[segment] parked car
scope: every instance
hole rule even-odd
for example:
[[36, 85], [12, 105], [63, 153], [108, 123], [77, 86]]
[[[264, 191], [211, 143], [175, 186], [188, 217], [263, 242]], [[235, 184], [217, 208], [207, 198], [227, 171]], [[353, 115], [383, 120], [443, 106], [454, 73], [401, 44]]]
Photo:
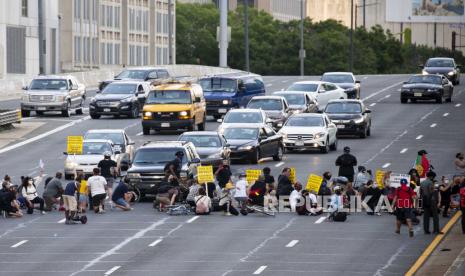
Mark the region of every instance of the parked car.
[[413, 75], [408, 81], [404, 83], [401, 89], [400, 97], [401, 103], [405, 103], [409, 100], [413, 103], [419, 100], [436, 100], [437, 103], [442, 103], [445, 98], [445, 102], [451, 102], [453, 94], [453, 86], [451, 82], [443, 75]]
[[347, 98], [352, 99], [360, 99], [361, 96], [360, 81], [356, 79], [352, 72], [327, 72], [321, 77], [321, 81], [323, 81], [337, 84], [340, 87], [345, 90], [346, 95], [347, 93]]
[[113, 145], [113, 150], [117, 153], [122, 154], [122, 159], [129, 161], [133, 160], [135, 150], [134, 143], [129, 137], [124, 129], [92, 129], [88, 130], [84, 136], [84, 140], [99, 139], [108, 140], [112, 141]]
[[346, 99], [347, 97], [345, 90], [334, 84], [328, 82], [318, 81], [301, 81], [294, 83], [285, 90], [290, 91], [299, 91], [311, 93], [311, 95], [317, 100], [318, 104], [320, 110], [324, 110], [325, 107], [329, 100], [336, 99]]
[[336, 125], [338, 135], [345, 134], [351, 134], [360, 136], [361, 138], [365, 138], [371, 135], [371, 110], [369, 110], [361, 100], [349, 99], [351, 100], [331, 100], [327, 105], [324, 111], [332, 122]]
[[133, 81], [122, 81], [108, 84], [102, 91], [97, 92], [97, 96], [93, 97], [89, 105], [89, 112], [92, 119], [98, 119], [103, 115], [112, 115], [116, 117], [123, 115], [131, 118], [135, 118], [139, 117], [139, 114], [143, 107], [143, 103], [145, 102], [145, 98], [150, 89], [148, 83]]
[[425, 74], [441, 74], [445, 76], [455, 85], [460, 84], [460, 66], [456, 64], [454, 59], [452, 58], [438, 57], [428, 59], [425, 65], [419, 65], [423, 68], [422, 73]]
[[22, 117], [29, 117], [31, 111], [35, 111], [36, 115], [41, 115], [45, 112], [56, 111], [61, 112], [62, 116], [69, 117], [72, 111], [74, 110], [76, 114], [83, 114], [83, 107], [86, 96], [86, 87], [73, 76], [40, 76], [33, 79], [29, 86], [23, 87], [24, 93], [21, 99], [21, 111]]
[[136, 151], [135, 156], [127, 173], [127, 177], [131, 185], [133, 185], [141, 191], [141, 196], [143, 197], [147, 194], [156, 194], [159, 186], [165, 176], [164, 168], [167, 163], [175, 159], [175, 152], [182, 151], [184, 155], [181, 166], [180, 177], [180, 184], [187, 186], [187, 181], [195, 178], [197, 172], [196, 168], [200, 163], [200, 159], [196, 151], [195, 147], [191, 142], [179, 141], [159, 141], [155, 142], [148, 142], [138, 149]]
[[213, 131], [194, 131], [192, 132], [185, 132], [179, 136], [178, 141], [185, 141], [193, 143], [200, 158], [202, 165], [211, 165], [215, 168], [219, 167], [225, 160], [228, 164], [230, 161], [230, 150], [229, 145], [223, 135]]
[[197, 130], [205, 130], [206, 114], [206, 105], [205, 100], [201, 86], [197, 84], [188, 82], [171, 82], [154, 87], [148, 96], [143, 109], [143, 115], [142, 126], [144, 135], [149, 135], [151, 129], [156, 131], [165, 130], [169, 130], [186, 129], [192, 132], [197, 126]]
[[279, 132], [283, 137], [284, 145], [287, 150], [296, 150], [301, 149], [305, 150], [312, 149], [319, 149], [324, 153], [328, 153], [330, 149], [332, 150], [336, 150], [338, 141], [336, 136], [337, 132], [336, 124], [332, 123], [326, 114], [304, 113], [302, 114], [295, 114], [290, 117]]
[[106, 80], [99, 83], [98, 89], [101, 91], [110, 83], [123, 80], [128, 81], [128, 80], [143, 81], [150, 82], [168, 79], [170, 78], [170, 75], [166, 68], [156, 67], [136, 67], [132, 68], [128, 68], [124, 70], [115, 76], [113, 80]]
[[282, 160], [284, 150], [282, 136], [274, 131], [270, 126], [231, 126], [224, 129], [224, 136], [228, 144], [230, 145], [231, 153], [230, 157], [232, 161], [241, 160], [241, 161], [250, 160], [252, 164], [257, 164], [261, 158], [272, 157], [276, 161]]
[[231, 126], [259, 126], [269, 124], [271, 124], [271, 120], [268, 119], [266, 114], [263, 110], [257, 109], [232, 109], [225, 115], [224, 119], [220, 119], [217, 121], [222, 123], [218, 128], [218, 133], [223, 133], [224, 128]]
[[232, 73], [206, 77], [199, 80], [199, 84], [202, 86], [207, 103], [207, 114], [212, 116], [216, 119], [218, 119], [225, 115], [229, 110], [234, 108], [245, 107], [252, 97], [261, 95], [265, 95], [265, 88], [262, 77], [256, 74], [244, 73]]
[[281, 96], [285, 98], [289, 106], [289, 110], [291, 114], [302, 113], [314, 113], [318, 112], [318, 104], [316, 100], [311, 94], [307, 92], [291, 91], [279, 91], [272, 94], [276, 96]]
[[289, 106], [285, 98], [280, 96], [254, 96], [249, 102], [247, 106], [248, 109], [260, 109], [264, 111], [271, 122], [273, 128], [278, 129], [282, 126], [287, 119], [289, 115], [290, 109], [289, 111]]

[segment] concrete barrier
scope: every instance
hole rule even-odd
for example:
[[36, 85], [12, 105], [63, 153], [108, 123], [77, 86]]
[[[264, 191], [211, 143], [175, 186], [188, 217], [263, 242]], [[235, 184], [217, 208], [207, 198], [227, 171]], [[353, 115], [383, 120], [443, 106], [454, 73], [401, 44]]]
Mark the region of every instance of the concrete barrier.
[[[242, 71], [229, 68], [225, 68], [197, 65], [166, 65], [162, 66], [159, 66], [167, 69], [171, 76], [189, 76], [198, 78], [207, 75], [219, 74], [224, 73], [240, 72]], [[59, 74], [60, 75], [72, 75], [88, 87], [96, 87], [100, 81], [110, 79], [114, 79], [112, 78], [124, 69], [122, 66], [108, 66], [98, 70], [74, 72]], [[20, 98], [22, 94], [22, 87], [29, 84], [34, 76], [25, 77], [21, 76], [22, 77], [10, 77], [7, 79], [0, 79], [0, 101], [16, 99]]]

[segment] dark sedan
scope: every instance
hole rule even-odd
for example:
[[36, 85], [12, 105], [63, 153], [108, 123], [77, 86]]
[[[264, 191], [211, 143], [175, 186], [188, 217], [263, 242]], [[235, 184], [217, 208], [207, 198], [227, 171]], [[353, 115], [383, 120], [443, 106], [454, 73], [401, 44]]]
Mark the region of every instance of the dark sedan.
[[184, 132], [177, 140], [182, 141], [192, 142], [194, 145], [198, 154], [199, 154], [202, 165], [211, 165], [215, 168], [219, 167], [225, 160], [229, 165], [230, 161], [230, 149], [228, 144], [223, 136], [216, 132], [210, 131], [193, 131], [189, 132]]
[[265, 125], [256, 127], [233, 126], [225, 128], [223, 134], [230, 146], [231, 151], [230, 160], [250, 160], [252, 164], [257, 164], [261, 158], [272, 157], [276, 161], [282, 160], [284, 150], [283, 143], [283, 139], [281, 135], [276, 133], [271, 127]]
[[356, 80], [355, 76], [350, 72], [328, 72], [323, 74], [320, 80], [336, 84], [340, 87], [345, 90], [348, 99], [360, 99], [361, 96], [360, 81]]
[[165, 68], [151, 67], [134, 67], [136, 68], [131, 68], [123, 70], [120, 74], [116, 75], [113, 80], [106, 80], [99, 83], [98, 88], [101, 91], [109, 84], [116, 81], [127, 80], [131, 80], [144, 81], [151, 82], [166, 79], [168, 79], [170, 76], [168, 72]]
[[448, 58], [439, 57], [435, 58], [429, 58], [425, 65], [420, 65], [420, 67], [423, 67], [422, 74], [441, 74], [448, 78], [454, 85], [460, 84], [460, 66], [456, 64], [454, 58]]
[[328, 103], [325, 109], [325, 112], [338, 129], [337, 134], [340, 135], [348, 134], [349, 135], [357, 135], [363, 138], [371, 135], [371, 110], [368, 109], [361, 100], [350, 100], [333, 100]]
[[445, 102], [451, 102], [453, 94], [453, 85], [445, 76], [441, 75], [414, 75], [406, 82], [402, 86], [400, 95], [401, 103], [405, 103], [409, 100], [413, 103], [419, 100], [434, 100], [438, 103], [442, 103], [445, 98]]
[[293, 114], [302, 113], [317, 113], [319, 108], [317, 102], [310, 93], [306, 92], [295, 91], [281, 91], [279, 92], [274, 92], [273, 95], [280, 96], [284, 97], [289, 105], [289, 112]]

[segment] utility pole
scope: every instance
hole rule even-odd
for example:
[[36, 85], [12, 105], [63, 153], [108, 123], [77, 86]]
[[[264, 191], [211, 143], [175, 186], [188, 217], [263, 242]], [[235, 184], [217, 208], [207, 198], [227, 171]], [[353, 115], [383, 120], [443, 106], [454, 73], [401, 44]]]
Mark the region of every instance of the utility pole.
[[244, 0], [244, 36], [245, 42], [244, 40], [245, 46], [245, 71], [250, 72], [249, 50], [249, 35], [248, 31], [249, 31], [248, 12], [248, 0]]
[[42, 0], [38, 0], [38, 31], [39, 51], [39, 74], [45, 74], [45, 49], [44, 28], [44, 17], [43, 6], [43, 2]]
[[173, 64], [173, 58], [172, 31], [172, 24], [173, 26], [172, 17], [172, 0], [168, 0], [168, 62], [169, 64]]
[[353, 72], [353, 26], [354, 28], [353, 24], [354, 10], [354, 5], [353, 0], [351, 0], [351, 27], [349, 36], [350, 38], [350, 47], [349, 64], [349, 71], [352, 72]]
[[219, 66], [224, 68], [228, 66], [227, 63], [227, 59], [228, 37], [228, 31], [227, 20], [228, 4], [227, 6], [228, 1], [226, 0], [220, 0], [220, 29], [219, 34], [220, 32], [219, 47]]
[[363, 0], [363, 27], [366, 28], [366, 0]]
[[300, 63], [300, 74], [303, 78], [304, 74], [304, 63], [306, 55], [304, 47], [304, 35], [303, 37], [304, 31], [304, 6], [305, 0], [301, 0], [301, 8], [300, 12], [301, 12], [300, 32], [300, 49], [299, 53]]

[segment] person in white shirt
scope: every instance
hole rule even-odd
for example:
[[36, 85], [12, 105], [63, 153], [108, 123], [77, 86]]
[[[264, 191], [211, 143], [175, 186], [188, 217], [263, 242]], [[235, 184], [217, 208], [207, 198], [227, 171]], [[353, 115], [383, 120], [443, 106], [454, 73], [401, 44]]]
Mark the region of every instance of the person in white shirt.
[[292, 212], [296, 212], [296, 207], [301, 196], [302, 186], [300, 182], [296, 182], [295, 186], [294, 184], [294, 189], [291, 193], [289, 199], [289, 201], [291, 209]]
[[212, 208], [212, 206], [211, 199], [206, 195], [206, 191], [202, 186], [198, 191], [198, 195], [194, 198], [196, 206], [196, 210], [195, 211], [197, 215], [209, 215]]
[[23, 178], [22, 185], [22, 190], [21, 195], [25, 198], [27, 207], [28, 208], [27, 213], [29, 214], [33, 214], [34, 206], [34, 204], [39, 204], [39, 208], [42, 214], [45, 214], [44, 209], [44, 200], [40, 197], [38, 195], [36, 187], [32, 178], [27, 176], [27, 177]]
[[107, 183], [105, 178], [101, 176], [100, 175], [100, 169], [98, 168], [94, 168], [93, 171], [93, 176], [89, 177], [87, 181], [87, 186], [89, 191], [90, 191], [92, 198], [92, 202], [95, 214], [96, 213], [104, 213], [104, 201], [107, 195], [106, 192], [106, 187]]
[[239, 181], [237, 181], [235, 185], [234, 196], [235, 200], [238, 202], [242, 214], [247, 214], [245, 213], [244, 213], [246, 209], [246, 203], [248, 199], [248, 194], [247, 189], [248, 183], [246, 179], [246, 174], [242, 172], [239, 176]]

